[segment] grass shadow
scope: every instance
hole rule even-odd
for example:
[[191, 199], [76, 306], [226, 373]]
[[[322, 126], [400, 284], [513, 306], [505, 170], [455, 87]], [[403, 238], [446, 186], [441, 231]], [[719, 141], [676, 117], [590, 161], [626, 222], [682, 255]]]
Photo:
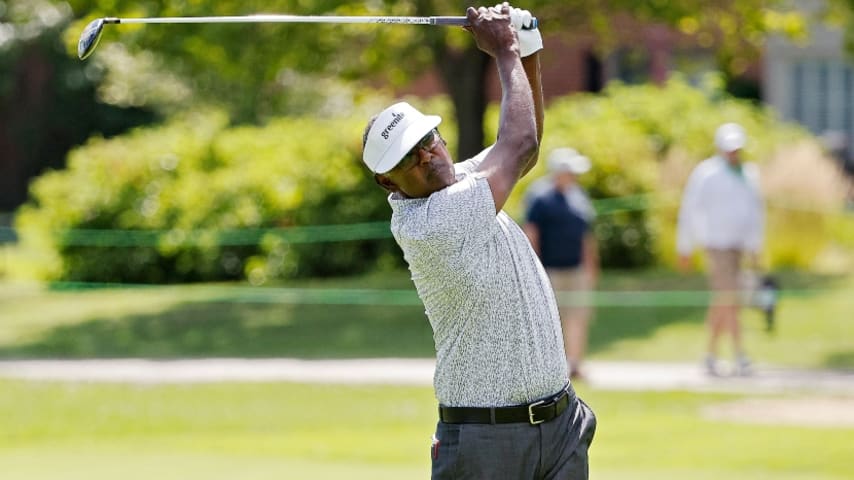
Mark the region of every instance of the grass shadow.
[[854, 371], [854, 350], [848, 350], [846, 351], [838, 351], [830, 353], [824, 357], [823, 365], [828, 368], [834, 369]]
[[432, 333], [421, 308], [409, 307], [378, 308], [358, 305], [283, 305], [205, 302], [180, 304], [161, 313], [129, 315], [117, 318], [101, 318], [48, 329], [33, 339], [0, 349], [0, 358], [114, 358], [133, 357], [156, 358], [202, 357], [248, 357], [349, 358], [372, 357], [429, 357], [433, 355]]
[[[406, 299], [414, 293], [406, 271], [377, 277], [315, 280], [281, 287], [300, 287], [299, 296], [318, 291], [354, 295], [357, 304], [337, 304], [310, 298], [296, 298], [281, 302], [270, 296], [279, 294], [276, 289], [256, 289], [269, 292], [259, 296], [255, 293], [235, 294], [226, 290], [201, 294], [192, 287], [157, 287], [161, 290], [175, 291], [179, 300], [156, 311], [128, 311], [112, 314], [99, 313], [73, 322], [50, 324], [11, 343], [0, 345], [0, 358], [113, 358], [246, 357], [345, 358], [390, 357], [416, 358], [435, 356], [431, 329], [420, 304]], [[651, 339], [661, 328], [678, 324], [701, 325], [706, 307], [699, 305], [653, 303], [645, 306], [601, 304], [596, 310], [596, 321], [592, 324], [588, 348], [591, 354], [606, 350], [618, 341]], [[651, 296], [661, 292], [695, 292], [705, 289], [705, 278], [698, 274], [683, 276], [664, 271], [642, 272], [605, 272], [600, 290]], [[787, 273], [781, 278], [785, 288], [826, 288], [836, 280], [832, 277]], [[851, 352], [838, 352], [827, 359], [830, 365], [851, 365]], [[119, 291], [117, 296], [103, 294], [88, 299], [88, 303], [129, 301]], [[360, 289], [377, 289], [376, 299], [384, 298], [386, 303], [370, 304], [374, 297], [365, 299]], [[61, 299], [66, 309], [74, 309], [77, 293]], [[153, 298], [147, 291], [136, 291], [137, 301]], [[400, 304], [393, 304], [392, 290], [403, 294]]]

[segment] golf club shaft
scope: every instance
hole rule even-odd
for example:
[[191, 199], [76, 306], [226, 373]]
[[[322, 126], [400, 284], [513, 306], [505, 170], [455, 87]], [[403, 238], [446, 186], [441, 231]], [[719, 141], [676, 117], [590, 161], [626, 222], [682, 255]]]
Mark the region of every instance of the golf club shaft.
[[179, 17], [124, 18], [108, 17], [103, 19], [105, 24], [185, 24], [208, 23], [317, 23], [358, 24], [405, 24], [465, 26], [468, 22], [466, 17], [458, 16], [440, 16], [424, 17], [402, 16], [324, 16], [283, 15], [273, 14], [260, 14], [256, 15], [234, 16]]
[[[78, 56], [81, 60], [90, 56], [96, 47], [101, 37], [104, 25], [111, 24], [193, 24], [216, 23], [295, 23], [360, 24], [395, 24], [418, 25], [463, 26], [469, 25], [466, 17], [456, 16], [438, 16], [424, 17], [402, 16], [312, 16], [272, 14], [258, 14], [257, 15], [235, 16], [175, 17], [152, 17], [130, 18], [107, 17], [93, 20], [85, 28], [78, 42]], [[529, 29], [538, 29], [537, 19], [533, 18], [529, 26], [522, 28]]]

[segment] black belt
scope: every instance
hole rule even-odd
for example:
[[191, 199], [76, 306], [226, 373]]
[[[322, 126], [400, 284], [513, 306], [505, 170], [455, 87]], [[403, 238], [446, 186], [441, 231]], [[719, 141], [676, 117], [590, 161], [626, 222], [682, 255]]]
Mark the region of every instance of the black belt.
[[492, 424], [527, 423], [534, 425], [550, 421], [564, 412], [569, 405], [571, 397], [569, 393], [571, 387], [567, 386], [554, 396], [525, 405], [505, 407], [455, 407], [439, 406], [439, 418], [443, 423], [456, 424]]

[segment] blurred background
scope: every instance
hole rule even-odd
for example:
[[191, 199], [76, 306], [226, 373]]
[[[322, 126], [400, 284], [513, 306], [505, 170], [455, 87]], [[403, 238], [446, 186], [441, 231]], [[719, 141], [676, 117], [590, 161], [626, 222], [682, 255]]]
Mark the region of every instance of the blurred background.
[[[360, 163], [362, 132], [367, 119], [399, 97], [443, 116], [441, 131], [456, 159], [468, 158], [496, 136], [498, 87], [493, 64], [460, 28], [384, 25], [108, 25], [97, 51], [84, 62], [76, 58], [77, 39], [88, 22], [98, 17], [195, 16], [283, 13], [306, 15], [463, 15], [466, 3], [440, 0], [348, 2], [323, 0], [249, 1], [0, 0], [0, 461], [6, 478], [428, 478], [429, 441], [436, 419], [429, 374], [401, 379], [261, 380], [251, 374], [220, 378], [216, 365], [169, 382], [177, 362], [192, 359], [296, 359], [322, 370], [331, 361], [382, 359], [360, 371], [428, 364], [434, 353], [431, 332], [400, 253], [388, 230], [390, 211], [385, 197]], [[761, 478], [842, 479], [854, 476], [848, 457], [854, 422], [854, 22], [853, 1], [645, 1], [539, 0], [516, 4], [538, 16], [546, 47], [541, 56], [547, 110], [542, 152], [569, 145], [591, 158], [592, 170], [579, 178], [597, 212], [595, 227], [602, 267], [589, 343], [590, 376], [576, 388], [600, 416], [600, 431], [591, 450], [591, 478]], [[758, 365], [752, 378], [707, 379], [699, 371], [705, 346], [706, 266], [698, 255], [694, 273], [676, 272], [675, 230], [680, 197], [691, 168], [714, 153], [714, 128], [729, 120], [743, 125], [750, 139], [743, 156], [760, 167], [767, 218], [762, 264], [781, 284], [775, 328], [769, 329], [762, 311], [744, 309], [744, 340]], [[524, 190], [547, 172], [543, 161], [518, 186], [506, 210], [522, 223]], [[98, 376], [112, 364], [152, 373], [143, 382], [131, 373]]]

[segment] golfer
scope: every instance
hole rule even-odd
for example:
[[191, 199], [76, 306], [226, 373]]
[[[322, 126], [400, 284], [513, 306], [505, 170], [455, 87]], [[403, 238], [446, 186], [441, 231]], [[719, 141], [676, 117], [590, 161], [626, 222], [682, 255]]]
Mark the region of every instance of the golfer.
[[522, 230], [502, 209], [517, 181], [536, 163], [543, 118], [543, 104], [537, 51], [543, 47], [539, 31], [520, 29], [532, 23], [530, 13], [504, 5], [467, 9], [470, 30], [479, 48], [495, 59], [502, 91], [497, 143], [473, 158], [455, 165], [437, 129], [442, 119], [423, 114], [407, 103], [396, 103], [372, 118], [364, 133], [363, 161], [383, 188], [390, 192], [388, 199], [392, 209], [391, 230], [404, 255], [433, 330], [437, 358], [433, 384], [439, 404], [439, 418], [431, 450], [433, 479], [588, 479], [588, 450], [597, 424], [593, 413], [577, 396], [569, 383], [556, 298], [543, 268]]

